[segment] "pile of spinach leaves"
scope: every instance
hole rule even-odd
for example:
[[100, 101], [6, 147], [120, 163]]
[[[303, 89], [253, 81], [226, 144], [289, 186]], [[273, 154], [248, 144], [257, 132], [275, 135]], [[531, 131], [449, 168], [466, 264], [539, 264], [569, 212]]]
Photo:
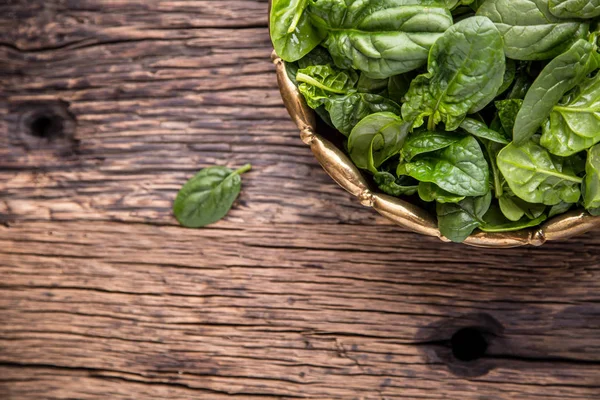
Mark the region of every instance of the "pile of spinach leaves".
[[600, 33], [600, 0], [272, 0], [270, 31], [276, 53], [286, 62], [287, 73], [309, 104], [323, 120], [347, 137], [347, 152], [357, 167], [369, 172], [381, 191], [393, 196], [412, 196], [437, 214], [440, 232], [451, 241], [462, 242], [476, 229], [489, 232], [505, 232], [536, 226], [548, 218], [580, 205], [594, 215], [600, 215], [600, 128], [600, 58], [596, 41]]

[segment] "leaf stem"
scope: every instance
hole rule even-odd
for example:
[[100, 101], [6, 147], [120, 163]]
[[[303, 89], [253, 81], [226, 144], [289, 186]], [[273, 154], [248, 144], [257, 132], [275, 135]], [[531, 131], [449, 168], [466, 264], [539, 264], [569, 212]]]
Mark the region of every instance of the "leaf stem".
[[233, 174], [237, 174], [240, 175], [251, 170], [252, 166], [249, 163], [245, 165], [234, 171]]
[[427, 128], [428, 130], [433, 132], [435, 129], [435, 124], [433, 115], [431, 115], [428, 117], [428, 121]]
[[302, 0], [300, 4], [297, 6], [295, 15], [291, 22], [290, 26], [288, 29], [287, 33], [289, 34], [293, 33], [296, 29], [301, 17], [302, 17], [304, 10], [306, 7], [307, 0]]
[[296, 77], [297, 82], [307, 83], [311, 85], [315, 86], [323, 90], [337, 94], [345, 94], [348, 93], [344, 90], [337, 90], [330, 87], [324, 85], [312, 77], [306, 74], [299, 72]]

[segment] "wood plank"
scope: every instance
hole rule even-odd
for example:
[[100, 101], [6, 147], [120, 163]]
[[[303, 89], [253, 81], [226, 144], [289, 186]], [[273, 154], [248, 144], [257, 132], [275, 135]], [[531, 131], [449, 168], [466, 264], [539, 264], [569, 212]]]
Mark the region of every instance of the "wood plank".
[[[0, 399], [150, 399], [299, 398], [328, 399], [600, 399], [599, 238], [597, 233], [539, 248], [484, 250], [443, 243], [404, 231], [359, 204], [330, 180], [301, 142], [281, 103], [272, 67], [264, 1], [60, 0], [41, 2], [10, 0], [0, 3]], [[180, 185], [199, 168], [213, 164], [237, 166], [250, 161], [255, 168], [245, 176], [242, 194], [229, 216], [207, 229], [191, 230], [178, 227], [171, 214], [171, 204]], [[464, 327], [476, 327], [490, 345], [484, 356], [468, 363], [455, 359], [449, 339]], [[62, 133], [51, 138], [32, 135], [32, 123], [42, 116], [61, 123], [37, 133]]]

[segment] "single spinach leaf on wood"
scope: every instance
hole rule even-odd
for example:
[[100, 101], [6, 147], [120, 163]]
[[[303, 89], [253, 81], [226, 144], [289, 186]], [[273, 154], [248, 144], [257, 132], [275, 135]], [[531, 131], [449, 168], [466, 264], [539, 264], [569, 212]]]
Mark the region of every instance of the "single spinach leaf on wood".
[[567, 49], [576, 40], [586, 36], [590, 25], [580, 21], [560, 19], [551, 14], [548, 8], [548, 0], [487, 0], [478, 8], [477, 15], [488, 17], [495, 23], [504, 40], [504, 49], [507, 57], [517, 60], [541, 60], [553, 58]]
[[374, 174], [374, 180], [380, 190], [389, 195], [397, 197], [414, 195], [418, 189], [419, 182], [407, 176], [401, 176], [397, 178], [391, 173], [384, 171], [380, 171]]
[[454, 242], [462, 242], [477, 228], [484, 224], [483, 218], [490, 206], [492, 194], [488, 192], [486, 195], [478, 197], [469, 197], [458, 203], [453, 203], [437, 204], [438, 227], [442, 235]]
[[384, 0], [375, 2], [359, 0], [311, 0], [309, 8], [310, 17], [314, 24], [329, 34], [323, 45], [328, 48], [337, 65], [342, 68], [354, 68], [363, 71], [371, 78], [385, 78], [418, 68], [426, 62], [429, 50], [442, 33], [452, 25], [452, 16], [446, 8], [432, 1], [398, 0]]
[[432, 48], [429, 56], [428, 73], [419, 76], [412, 82], [402, 107], [403, 118], [408, 122], [413, 122], [414, 127], [422, 126], [425, 118], [429, 117], [428, 130], [433, 131], [438, 123], [444, 122], [447, 131], [456, 129], [468, 113], [474, 113], [485, 107], [495, 96], [502, 84], [505, 70], [505, 59], [502, 47], [502, 39], [498, 31], [488, 18], [480, 17], [471, 17], [460, 22], [448, 29]]
[[568, 51], [555, 58], [544, 68], [527, 93], [522, 106], [517, 116], [513, 131], [513, 140], [518, 145], [525, 143], [539, 129], [554, 107], [563, 96], [585, 78], [590, 73], [598, 68], [598, 59], [594, 45], [584, 40], [577, 40]]
[[316, 65], [297, 70], [296, 81], [299, 83], [298, 88], [304, 97], [308, 105], [314, 109], [324, 104], [332, 94], [344, 95], [354, 91], [358, 78], [358, 74], [353, 70], [338, 70], [333, 68], [329, 65]]
[[426, 202], [435, 202], [444, 204], [445, 203], [457, 203], [465, 199], [465, 196], [459, 196], [446, 191], [442, 189], [438, 186], [430, 182], [420, 182], [418, 186], [418, 194], [421, 199]]
[[598, 215], [596, 210], [600, 209], [600, 145], [596, 145], [590, 149], [589, 148], [586, 164], [586, 174], [583, 186], [583, 200], [585, 208], [594, 215]]
[[549, 0], [549, 9], [552, 14], [560, 18], [574, 18], [591, 19], [600, 16], [600, 0]]
[[468, 136], [438, 152], [426, 154], [408, 163], [401, 163], [397, 170], [397, 175], [408, 175], [420, 181], [433, 183], [451, 193], [462, 196], [480, 196], [489, 192], [489, 168], [478, 142], [472, 136]]
[[471, 118], [465, 118], [460, 126], [463, 130], [476, 137], [498, 143], [503, 144], [508, 144], [509, 140], [501, 133], [491, 129], [487, 127], [485, 123], [476, 120]]
[[347, 136], [359, 121], [368, 115], [379, 112], [390, 112], [400, 116], [400, 106], [393, 101], [385, 97], [379, 95], [366, 93], [352, 93], [344, 96], [340, 95], [330, 97], [325, 103], [325, 106], [330, 115], [332, 123], [338, 131]]
[[416, 156], [426, 153], [434, 152], [445, 148], [459, 141], [465, 137], [462, 135], [451, 132], [438, 132], [422, 131], [411, 134], [404, 143], [401, 152], [402, 159], [406, 161], [410, 161]]
[[573, 92], [568, 95], [557, 105], [553, 106], [550, 116], [543, 125], [543, 133], [540, 143], [552, 153], [561, 156], [569, 156], [592, 146], [600, 141], [600, 73], [592, 78], [586, 78]]
[[173, 213], [181, 225], [192, 228], [196, 228], [211, 224], [223, 218], [231, 208], [241, 189], [241, 174], [250, 170], [251, 166], [248, 164], [235, 171], [221, 166], [209, 167], [201, 170], [184, 185], [178, 193], [173, 206]]
[[540, 203], [548, 205], [554, 205], [564, 201], [570, 203], [576, 203], [579, 199], [581, 194], [579, 186], [583, 180], [571, 172], [569, 168], [565, 168], [565, 160], [553, 157], [542, 147], [530, 141], [519, 147], [512, 143], [500, 151], [497, 160], [498, 166], [507, 183], [516, 196], [530, 203]]
[[276, 52], [283, 60], [290, 62], [299, 60], [317, 46], [324, 39], [325, 34], [314, 27], [311, 23], [305, 10], [309, 0], [273, 0], [271, 5], [270, 20], [270, 34], [273, 45]]
[[357, 167], [363, 169], [368, 169], [377, 168], [392, 156], [399, 153], [408, 132], [407, 126], [403, 122], [401, 118], [389, 112], [382, 112], [369, 115], [361, 120], [353, 129], [348, 138], [348, 151], [352, 160]]

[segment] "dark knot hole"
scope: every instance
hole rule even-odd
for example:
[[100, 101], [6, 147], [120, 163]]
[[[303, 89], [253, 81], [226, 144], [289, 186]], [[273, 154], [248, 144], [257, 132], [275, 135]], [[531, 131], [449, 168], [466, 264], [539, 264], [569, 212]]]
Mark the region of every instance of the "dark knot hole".
[[29, 125], [29, 130], [30, 134], [36, 137], [43, 138], [50, 140], [59, 137], [63, 136], [64, 126], [63, 121], [61, 117], [56, 115], [41, 114], [34, 117], [31, 121]]
[[457, 331], [451, 338], [450, 342], [453, 354], [455, 358], [461, 361], [473, 361], [483, 357], [487, 351], [488, 345], [487, 341], [483, 333], [479, 330], [475, 328], [464, 328]]

